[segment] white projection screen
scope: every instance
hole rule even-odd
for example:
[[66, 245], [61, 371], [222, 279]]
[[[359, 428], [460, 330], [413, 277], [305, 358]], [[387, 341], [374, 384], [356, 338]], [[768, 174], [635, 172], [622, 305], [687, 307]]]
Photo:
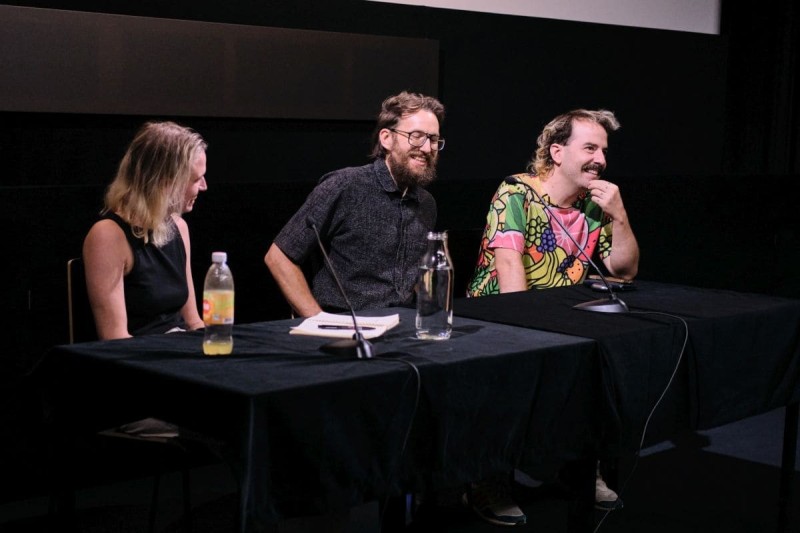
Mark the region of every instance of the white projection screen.
[[501, 14], [637, 27], [711, 34], [719, 34], [720, 16], [720, 0], [515, 0], [371, 0], [381, 2]]

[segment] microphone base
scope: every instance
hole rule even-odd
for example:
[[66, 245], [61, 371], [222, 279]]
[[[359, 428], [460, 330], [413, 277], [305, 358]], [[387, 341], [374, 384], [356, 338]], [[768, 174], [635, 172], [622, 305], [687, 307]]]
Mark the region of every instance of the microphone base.
[[572, 309], [576, 309], [585, 311], [609, 313], [628, 313], [629, 309], [626, 303], [618, 298], [606, 298], [597, 300], [589, 301], [574, 305]]
[[347, 339], [338, 339], [322, 346], [320, 350], [330, 354], [353, 358], [368, 359], [374, 357], [374, 349], [371, 343], [367, 340]]

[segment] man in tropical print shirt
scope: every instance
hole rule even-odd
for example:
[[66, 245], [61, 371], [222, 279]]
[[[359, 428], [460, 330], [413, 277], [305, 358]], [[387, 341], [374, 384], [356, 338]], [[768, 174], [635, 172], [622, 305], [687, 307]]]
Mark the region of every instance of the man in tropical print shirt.
[[[539, 288], [548, 288], [572, 285], [583, 281], [589, 266], [589, 257], [596, 252], [611, 275], [626, 279], [632, 279], [638, 272], [639, 251], [618, 187], [602, 178], [606, 165], [608, 134], [619, 128], [619, 123], [612, 112], [604, 110], [593, 111], [580, 109], [560, 115], [547, 124], [537, 140], [538, 147], [526, 173], [509, 176], [501, 184], [491, 202], [476, 270], [467, 292], [472, 297]], [[465, 498], [479, 516], [493, 524], [512, 526], [526, 523], [527, 517], [511, 498], [507, 479], [503, 476], [494, 476], [471, 484]], [[613, 510], [623, 507], [617, 494], [607, 486], [597, 466], [595, 504], [600, 509]]]
[[[580, 283], [587, 273], [588, 261], [576, 243], [590, 256], [596, 251], [610, 273], [619, 278], [632, 279], [638, 271], [639, 250], [618, 187], [600, 176], [605, 171], [608, 133], [619, 129], [619, 123], [610, 111], [575, 110], [557, 117], [546, 126], [537, 141], [538, 147], [527, 173], [507, 177], [498, 189], [491, 203], [476, 270], [468, 289], [470, 297], [539, 288], [559, 287]], [[562, 226], [568, 230], [573, 239], [566, 235]]]

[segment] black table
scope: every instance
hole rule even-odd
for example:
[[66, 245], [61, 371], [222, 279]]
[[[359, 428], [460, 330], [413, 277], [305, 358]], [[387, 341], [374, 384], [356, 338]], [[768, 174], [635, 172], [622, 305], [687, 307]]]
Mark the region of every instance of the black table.
[[[236, 326], [234, 355], [227, 357], [203, 357], [200, 333], [172, 334], [56, 347], [49, 353], [42, 370], [49, 378], [58, 418], [75, 431], [92, 431], [147, 416], [157, 417], [226, 441], [232, 448], [241, 488], [240, 531], [266, 531], [282, 517], [308, 513], [309, 509], [324, 512], [408, 491], [449, 487], [524, 464], [526, 457], [546, 458], [554, 464], [593, 454], [596, 447], [596, 399], [600, 389], [595, 343], [588, 339], [460, 318], [450, 341], [424, 342], [413, 338], [413, 311], [399, 308], [402, 323], [374, 344], [384, 360], [356, 360], [322, 354], [318, 348], [328, 340], [287, 334], [296, 320]], [[419, 406], [414, 417], [417, 383], [415, 375], [398, 357], [417, 366], [421, 376]], [[402, 445], [413, 416], [413, 428], [404, 454]]]
[[[581, 286], [455, 301], [455, 335], [447, 342], [424, 342], [413, 339], [413, 311], [400, 309], [402, 322], [375, 345], [388, 360], [349, 360], [319, 352], [323, 339], [287, 335], [291, 321], [235, 326], [235, 355], [221, 359], [201, 356], [201, 335], [190, 333], [56, 347], [45, 360], [62, 416], [74, 429], [92, 430], [146, 416], [156, 416], [224, 440], [232, 445], [241, 475], [241, 531], [263, 531], [284, 516], [337, 509], [407, 491], [452, 486], [516, 467], [534, 471], [569, 461], [620, 454], [637, 449], [646, 417], [665, 387], [675, 365], [685, 335], [682, 322], [659, 313], [682, 315], [689, 328], [688, 344], [679, 373], [648, 428], [651, 443], [680, 430], [710, 428], [788, 404], [786, 439], [797, 422], [797, 403], [800, 398], [800, 301], [755, 295], [637, 282], [638, 290], [622, 296], [634, 311], [657, 314], [606, 315], [573, 310], [572, 305], [598, 296]], [[402, 444], [414, 411], [416, 379], [407, 365], [393, 358], [415, 363], [421, 374], [421, 393], [410, 439], [404, 453]], [[793, 464], [783, 480], [792, 480]]]
[[603, 296], [583, 286], [516, 293], [455, 301], [456, 315], [501, 323], [593, 338], [597, 343], [602, 373], [603, 414], [599, 452], [611, 456], [638, 450], [647, 417], [666, 386], [677, 361], [685, 335], [683, 322], [668, 315], [681, 317], [688, 328], [688, 340], [681, 367], [648, 426], [646, 443], [658, 442], [680, 430], [707, 429], [786, 406], [779, 528], [787, 526], [786, 507], [790, 499], [797, 439], [798, 405], [800, 398], [800, 300], [639, 281], [635, 291], [618, 293], [633, 312], [628, 314], [597, 313], [573, 309], [573, 305]]

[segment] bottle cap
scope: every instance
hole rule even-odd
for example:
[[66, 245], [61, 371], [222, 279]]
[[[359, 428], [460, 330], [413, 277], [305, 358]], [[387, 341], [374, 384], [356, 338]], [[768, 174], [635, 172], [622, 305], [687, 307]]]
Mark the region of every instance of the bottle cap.
[[215, 263], [225, 263], [227, 260], [227, 253], [222, 251], [212, 252], [212, 262]]

